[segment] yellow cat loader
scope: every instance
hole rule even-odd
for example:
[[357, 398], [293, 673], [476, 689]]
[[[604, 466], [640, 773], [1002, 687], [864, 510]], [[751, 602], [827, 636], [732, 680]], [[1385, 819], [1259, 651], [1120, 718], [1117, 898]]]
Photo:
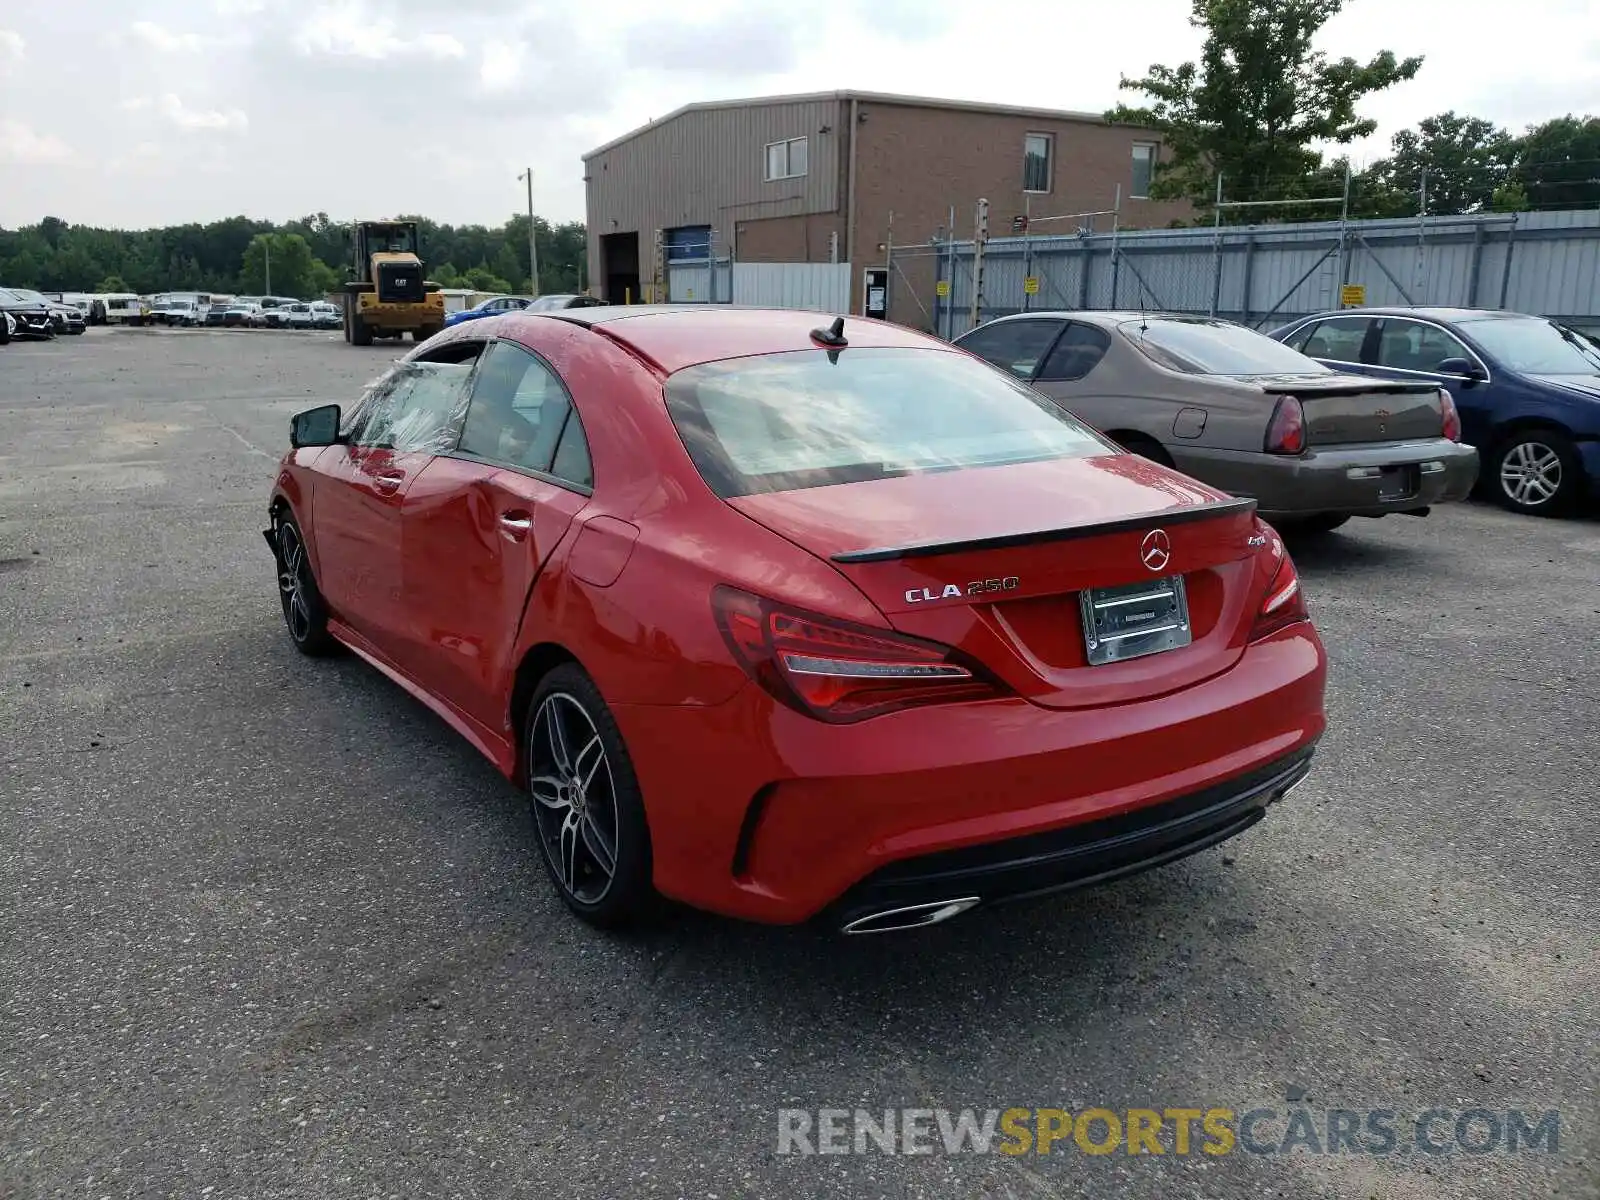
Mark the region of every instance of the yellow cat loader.
[[360, 221], [353, 226], [351, 275], [342, 292], [344, 340], [359, 346], [370, 345], [374, 338], [399, 338], [409, 332], [420, 343], [443, 328], [445, 317], [444, 300], [438, 285], [427, 282], [418, 250], [417, 224], [407, 220]]

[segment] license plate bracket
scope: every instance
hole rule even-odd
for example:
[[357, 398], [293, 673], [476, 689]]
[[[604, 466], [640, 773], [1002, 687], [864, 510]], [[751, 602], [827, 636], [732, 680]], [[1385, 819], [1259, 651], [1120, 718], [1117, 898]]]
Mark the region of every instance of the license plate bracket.
[[1116, 587], [1084, 589], [1079, 596], [1088, 665], [1120, 662], [1180, 648], [1193, 642], [1184, 576], [1176, 575]]
[[1387, 501], [1407, 499], [1416, 495], [1420, 487], [1420, 468], [1415, 465], [1382, 467], [1378, 485], [1378, 496], [1381, 501]]

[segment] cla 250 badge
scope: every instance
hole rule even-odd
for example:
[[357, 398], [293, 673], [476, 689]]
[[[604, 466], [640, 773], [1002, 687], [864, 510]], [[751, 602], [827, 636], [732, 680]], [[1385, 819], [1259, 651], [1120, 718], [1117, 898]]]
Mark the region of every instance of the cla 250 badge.
[[974, 597], [1017, 590], [1020, 583], [1019, 577], [1009, 577], [987, 579], [970, 582], [964, 587], [949, 583], [941, 587], [925, 587], [906, 590], [905, 601], [910, 604], [967, 597]]

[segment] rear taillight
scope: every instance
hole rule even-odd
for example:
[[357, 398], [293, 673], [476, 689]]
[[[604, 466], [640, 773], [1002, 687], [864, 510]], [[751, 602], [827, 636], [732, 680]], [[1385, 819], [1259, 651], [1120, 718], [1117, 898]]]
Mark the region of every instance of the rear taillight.
[[1002, 687], [946, 646], [804, 612], [725, 586], [713, 590], [712, 603], [717, 623], [740, 665], [772, 696], [799, 711], [829, 722], [850, 723], [911, 706], [993, 698], [1004, 693]]
[[1297, 455], [1303, 452], [1306, 446], [1304, 411], [1301, 402], [1293, 396], [1285, 396], [1280, 398], [1273, 412], [1265, 440], [1265, 451], [1271, 453]]
[[1310, 619], [1297, 571], [1280, 537], [1274, 531], [1266, 530], [1269, 541], [1269, 552], [1275, 556], [1276, 564], [1271, 579], [1256, 615], [1250, 635], [1252, 641], [1259, 640], [1290, 625]]
[[1439, 391], [1442, 417], [1442, 436], [1453, 442], [1460, 442], [1462, 435], [1461, 421], [1451, 393], [1442, 387]]

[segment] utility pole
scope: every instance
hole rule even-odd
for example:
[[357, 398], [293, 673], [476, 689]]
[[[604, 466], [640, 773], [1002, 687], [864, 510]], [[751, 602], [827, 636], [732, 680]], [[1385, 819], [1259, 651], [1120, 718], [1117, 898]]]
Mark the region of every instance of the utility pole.
[[527, 190], [528, 224], [528, 245], [530, 257], [531, 287], [531, 296], [536, 299], [540, 296], [539, 269], [537, 255], [533, 192], [533, 170], [530, 166], [518, 177], [519, 181], [526, 180]]
[[976, 208], [972, 293], [969, 314], [969, 329], [977, 328], [981, 317], [984, 299], [984, 253], [988, 238], [989, 218], [989, 201], [985, 198], [979, 198]]
[[1427, 168], [1423, 167], [1420, 174], [1419, 187], [1419, 207], [1417, 253], [1413, 284], [1415, 295], [1421, 298], [1426, 278], [1426, 224], [1428, 208], [1428, 189]]

